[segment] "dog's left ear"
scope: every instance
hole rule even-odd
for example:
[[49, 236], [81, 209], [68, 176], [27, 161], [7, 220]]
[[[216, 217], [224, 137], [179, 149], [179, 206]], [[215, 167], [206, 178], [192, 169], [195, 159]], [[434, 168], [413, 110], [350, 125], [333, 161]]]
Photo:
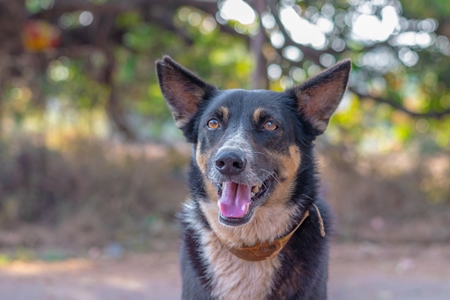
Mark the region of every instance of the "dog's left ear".
[[348, 59], [337, 64], [333, 67], [308, 80], [302, 84], [287, 91], [297, 99], [299, 112], [309, 121], [316, 130], [318, 135], [322, 134], [327, 127], [330, 117], [336, 109], [340, 102], [346, 89], [351, 68], [351, 61]]
[[184, 131], [185, 127], [196, 113], [201, 102], [216, 91], [215, 87], [205, 82], [188, 70], [176, 62], [168, 56], [164, 56], [162, 59], [157, 61], [156, 64], [157, 73], [161, 90], [175, 121], [176, 126], [180, 129]]

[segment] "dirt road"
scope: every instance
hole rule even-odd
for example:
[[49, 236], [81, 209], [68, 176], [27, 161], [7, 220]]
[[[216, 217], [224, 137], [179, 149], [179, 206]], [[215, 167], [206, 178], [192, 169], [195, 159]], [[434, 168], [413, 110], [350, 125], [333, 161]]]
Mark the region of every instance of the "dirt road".
[[[133, 254], [118, 260], [95, 259], [78, 259], [52, 263], [40, 262], [15, 262], [0, 267], [0, 300], [143, 300], [166, 300], [179, 299], [181, 283], [178, 272], [177, 253], [173, 252], [155, 253], [143, 255]], [[435, 245], [426, 247], [410, 246], [383, 246], [367, 244], [337, 244], [332, 247], [330, 267], [329, 300], [414, 300], [418, 299], [429, 300], [450, 300], [450, 246]]]

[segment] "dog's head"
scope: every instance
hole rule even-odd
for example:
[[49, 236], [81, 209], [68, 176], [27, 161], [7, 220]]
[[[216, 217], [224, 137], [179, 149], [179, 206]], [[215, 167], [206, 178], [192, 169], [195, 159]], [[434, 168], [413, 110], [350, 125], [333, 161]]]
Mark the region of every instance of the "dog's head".
[[312, 142], [316, 136], [324, 132], [331, 116], [337, 107], [345, 91], [351, 67], [350, 61], [346, 60], [342, 62], [300, 85], [280, 93], [266, 90], [220, 90], [202, 80], [178, 64], [167, 56], [156, 63], [160, 86], [178, 128], [182, 130], [188, 141], [196, 145], [193, 165], [203, 179], [199, 184], [203, 186], [206, 201], [214, 204], [205, 209], [212, 215], [216, 215], [221, 225], [236, 226], [247, 224], [261, 207], [286, 207], [298, 184], [298, 177], [302, 168], [308, 168], [308, 164], [303, 164], [303, 160], [308, 160], [311, 165]]

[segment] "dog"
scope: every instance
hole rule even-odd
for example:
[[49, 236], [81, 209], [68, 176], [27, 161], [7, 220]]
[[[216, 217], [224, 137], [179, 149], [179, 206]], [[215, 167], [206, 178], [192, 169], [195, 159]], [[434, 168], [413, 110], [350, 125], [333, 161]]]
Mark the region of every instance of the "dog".
[[314, 157], [314, 139], [324, 132], [346, 89], [351, 68], [351, 60], [345, 60], [299, 85], [280, 92], [265, 90], [245, 90], [239, 89], [221, 90], [203, 80], [167, 56], [163, 56], [156, 64], [160, 88], [177, 126], [193, 146], [193, 153], [189, 171], [190, 198], [185, 202], [181, 215], [182, 235], [181, 255], [182, 299], [240, 299], [287, 299], [318, 300], [327, 299], [328, 250], [331, 216], [329, 206], [318, 195], [318, 178]]

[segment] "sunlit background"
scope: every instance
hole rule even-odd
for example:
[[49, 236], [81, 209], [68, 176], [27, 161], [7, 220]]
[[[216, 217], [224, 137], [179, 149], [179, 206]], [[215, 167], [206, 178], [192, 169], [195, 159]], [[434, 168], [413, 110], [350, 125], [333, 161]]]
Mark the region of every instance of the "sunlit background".
[[[128, 253], [151, 253], [178, 249], [178, 226], [175, 216], [187, 194], [184, 182], [190, 147], [176, 128], [159, 90], [154, 65], [155, 60], [167, 54], [209, 82], [223, 89], [233, 88], [282, 90], [300, 83], [345, 58], [352, 58], [353, 66], [349, 88], [326, 133], [317, 142], [318, 160], [323, 179], [321, 193], [329, 200], [335, 215], [335, 243], [344, 249], [359, 249], [370, 256], [381, 245], [448, 245], [450, 241], [450, 71], [450, 2], [446, 0], [322, 0], [318, 1], [230, 0], [219, 1], [195, 0], [72, 0], [0, 0], [0, 265], [9, 266], [17, 261], [45, 261], [65, 261], [74, 257], [122, 257]], [[420, 262], [400, 251], [399, 258], [393, 261], [393, 269], [402, 273], [419, 268]], [[374, 299], [403, 299], [388, 288], [374, 292]], [[351, 299], [349, 295], [335, 290], [334, 299]], [[99, 299], [86, 292], [80, 299]]]

